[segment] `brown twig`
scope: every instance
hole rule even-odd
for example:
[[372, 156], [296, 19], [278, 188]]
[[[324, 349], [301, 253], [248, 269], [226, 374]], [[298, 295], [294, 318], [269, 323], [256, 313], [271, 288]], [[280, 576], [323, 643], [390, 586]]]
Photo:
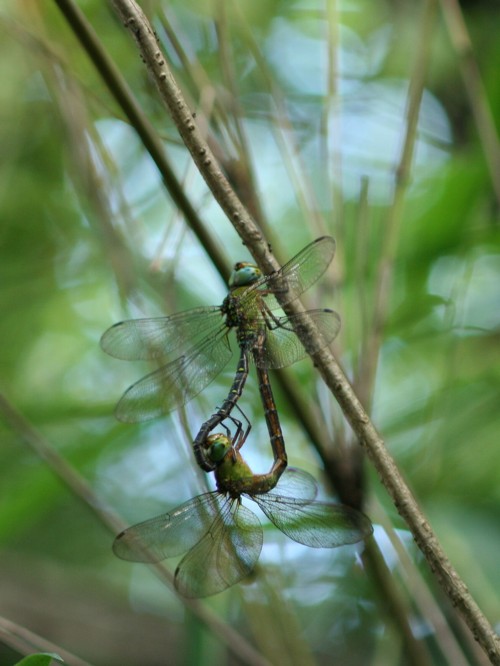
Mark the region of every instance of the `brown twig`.
[[373, 317], [363, 348], [360, 376], [354, 385], [362, 387], [364, 404], [369, 409], [381, 345], [388, 312], [388, 300], [392, 291], [393, 273], [403, 216], [403, 207], [409, 183], [413, 158], [417, 137], [417, 128], [426, 75], [431, 55], [430, 39], [435, 23], [437, 0], [425, 0], [422, 19], [417, 42], [419, 46], [410, 82], [406, 108], [406, 129], [400, 156], [395, 171], [394, 193], [384, 225], [384, 233], [378, 270], [375, 287]]
[[[482, 646], [493, 664], [500, 664], [500, 641], [442, 549], [435, 535], [380, 437], [337, 362], [328, 349], [324, 349], [312, 356], [323, 378], [335, 396], [344, 414], [366, 451], [400, 514], [407, 524], [436, 577], [450, 599], [463, 616], [474, 636]], [[114, 0], [113, 4], [124, 25], [132, 32], [141, 55], [191, 154], [212, 192], [261, 268], [267, 272], [277, 269], [278, 265], [268, 248], [264, 238], [232, 190], [198, 129], [162, 54], [153, 30], [141, 9], [134, 0]], [[312, 331], [305, 331], [302, 339], [305, 344]]]
[[[45, 461], [60, 480], [69, 488], [71, 492], [85, 504], [114, 535], [126, 528], [126, 524], [108, 507], [103, 504], [89, 485], [67, 461], [59, 455], [54, 448], [9, 401], [4, 394], [0, 393], [0, 415], [10, 428], [19, 435], [22, 439], [41, 459]], [[270, 666], [267, 660], [250, 645], [247, 640], [231, 627], [225, 623], [203, 603], [195, 599], [190, 599], [178, 596], [179, 600], [202, 622], [206, 624], [213, 633], [219, 637], [237, 657], [250, 666]], [[173, 590], [173, 576], [169, 569], [160, 563], [150, 565], [153, 571], [169, 588]]]
[[173, 200], [183, 213], [186, 219], [217, 268], [223, 277], [228, 278], [228, 262], [221, 249], [207, 229], [201, 222], [168, 160], [163, 143], [144, 113], [121, 73], [107, 53], [85, 16], [73, 0], [54, 0], [72, 28], [75, 34], [93, 62], [130, 122], [137, 132], [155, 163]]
[[[423, 4], [422, 15], [416, 41], [417, 49], [408, 94], [406, 109], [406, 131], [395, 173], [394, 191], [384, 227], [385, 233], [381, 250], [381, 258], [375, 288], [373, 317], [371, 322], [365, 322], [362, 328], [365, 334], [360, 363], [360, 370], [354, 383], [365, 407], [369, 410], [371, 403], [377, 365], [389, 308], [389, 297], [392, 292], [393, 275], [403, 215], [403, 207], [410, 179], [415, 148], [418, 132], [418, 121], [427, 73], [431, 57], [432, 34], [436, 26], [437, 0], [426, 0]], [[366, 239], [367, 235], [360, 231], [358, 237]], [[448, 645], [443, 640], [442, 648], [445, 653]], [[421, 596], [426, 594], [421, 585]], [[366, 308], [362, 313], [366, 315]]]
[[68, 666], [92, 666], [89, 662], [85, 661], [69, 652], [63, 648], [32, 632], [26, 628], [6, 618], [0, 616], [0, 637], [2, 642], [18, 652], [27, 656], [36, 652], [56, 653], [61, 657]]
[[475, 58], [472, 45], [463, 16], [462, 10], [457, 0], [441, 0], [441, 8], [453, 46], [457, 54], [462, 78], [475, 121], [489, 171], [498, 206], [500, 207], [500, 145], [495, 123], [488, 101], [487, 95], [481, 77], [480, 71]]

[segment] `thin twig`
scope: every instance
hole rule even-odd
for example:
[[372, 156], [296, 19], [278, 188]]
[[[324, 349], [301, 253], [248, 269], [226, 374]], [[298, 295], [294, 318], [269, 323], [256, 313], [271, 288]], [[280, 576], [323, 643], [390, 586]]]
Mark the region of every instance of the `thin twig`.
[[377, 591], [377, 600], [382, 610], [398, 631], [398, 635], [403, 639], [403, 646], [406, 666], [429, 666], [433, 663], [429, 648], [425, 641], [419, 640], [413, 631], [411, 623], [412, 611], [410, 600], [402, 595], [401, 586], [397, 585], [393, 572], [385, 561], [384, 556], [375, 539], [371, 538], [367, 543], [366, 547], [362, 553], [362, 560]]
[[[126, 525], [114, 512], [99, 499], [90, 486], [66, 460], [60, 456], [54, 448], [9, 401], [4, 394], [0, 393], [0, 415], [13, 431], [17, 433], [41, 459], [45, 461], [56, 475], [78, 499], [82, 500], [86, 507], [90, 509], [109, 530], [114, 535], [125, 529]], [[250, 666], [271, 666], [253, 647], [247, 640], [231, 627], [225, 623], [203, 603], [195, 599], [189, 599], [178, 595], [178, 599], [201, 621], [207, 625], [211, 632], [218, 636], [239, 659]], [[149, 566], [152, 570], [169, 588], [173, 590], [173, 576], [169, 569], [160, 563]]]
[[35, 651], [39, 652], [56, 653], [61, 657], [68, 666], [92, 666], [89, 662], [85, 661], [59, 646], [38, 635], [24, 627], [4, 617], [0, 617], [0, 638], [3, 643], [11, 647], [21, 654], [26, 655], [30, 655]]
[[187, 105], [162, 53], [155, 33], [140, 7], [134, 2], [129, 3], [120, 0], [112, 3], [125, 26], [133, 35], [149, 72], [158, 88], [161, 98], [166, 104], [182, 138], [213, 195], [232, 223], [245, 243], [253, 248], [263, 262], [266, 260], [268, 273], [278, 268], [278, 264], [270, 255], [267, 249], [267, 244], [254, 222], [232, 189], [208, 144], [205, 140], [196, 122], [192, 111]]
[[495, 123], [489, 104], [485, 88], [482, 81], [480, 71], [475, 58], [471, 41], [459, 2], [455, 0], [441, 0], [441, 7], [451, 40], [457, 54], [461, 73], [465, 88], [476, 124], [480, 140], [483, 148], [498, 206], [500, 207], [500, 145]]
[[[397, 244], [402, 217], [403, 205], [411, 172], [412, 160], [417, 134], [417, 126], [426, 73], [430, 55], [429, 38], [435, 23], [436, 0], [427, 0], [424, 6], [417, 40], [418, 48], [408, 96], [406, 115], [406, 130], [399, 161], [395, 173], [395, 183], [393, 199], [384, 227], [385, 233], [375, 290], [374, 319], [368, 318], [367, 304], [371, 299], [363, 298], [364, 290], [360, 296], [360, 305], [363, 341], [359, 363], [359, 372], [355, 373], [354, 384], [367, 409], [370, 410], [373, 387], [386, 318]], [[398, 612], [398, 607], [403, 603], [393, 591], [387, 581], [387, 591], [391, 596], [386, 601], [388, 607], [392, 612], [391, 616], [400, 626], [400, 630], [405, 639], [407, 657], [414, 663], [429, 663], [430, 656], [424, 652], [419, 642], [404, 621], [409, 614]], [[359, 229], [356, 273], [360, 287], [364, 289], [362, 273], [366, 266], [366, 257], [363, 261], [364, 250], [369, 243], [367, 231], [367, 208], [368, 180], [362, 183], [360, 202], [360, 222], [363, 226]], [[379, 556], [370, 542], [362, 558], [383, 584], [386, 570], [379, 562]]]
[[[375, 288], [375, 296], [374, 317], [368, 321], [367, 310], [369, 299], [364, 297], [364, 282], [361, 275], [366, 265], [366, 256], [363, 261], [364, 245], [369, 243], [366, 224], [367, 182], [363, 183], [360, 204], [360, 222], [363, 226], [357, 235], [359, 239], [358, 246], [357, 271], [358, 283], [363, 291], [360, 296], [361, 326], [363, 341], [359, 363], [359, 371], [355, 373], [354, 385], [365, 407], [370, 410], [373, 388], [387, 314], [389, 296], [392, 290], [392, 279], [402, 218], [403, 206], [409, 182], [417, 134], [418, 119], [431, 52], [430, 46], [432, 33], [435, 23], [437, 5], [436, 0], [425, 0], [416, 43], [418, 46], [409, 89], [406, 112], [406, 130], [399, 160], [395, 172], [394, 194], [384, 226], [385, 233]], [[418, 647], [412, 634], [402, 633], [409, 642], [407, 655], [416, 660], [426, 658], [414, 650]], [[368, 549], [368, 562], [372, 563], [374, 556]], [[446, 644], [441, 647], [446, 653]]]
[[[344, 242], [346, 233], [345, 224], [343, 184], [343, 164], [341, 144], [342, 134], [341, 114], [340, 71], [340, 25], [338, 0], [327, 0], [326, 13], [328, 35], [327, 44], [328, 50], [327, 93], [322, 122], [322, 133], [324, 140], [321, 147], [324, 158], [324, 169], [329, 177], [328, 184], [331, 190], [332, 198], [332, 208], [335, 212], [337, 235], [340, 234], [339, 243], [345, 246]], [[340, 266], [340, 274], [344, 276], [344, 266]]]
[[[237, 77], [234, 66], [236, 60], [234, 53], [230, 50], [229, 5], [223, 2], [217, 5], [218, 14], [215, 24], [218, 40], [218, 55], [223, 79], [231, 98], [230, 112], [235, 135], [234, 145], [238, 155], [232, 170], [233, 181], [236, 180], [236, 185], [245, 195], [240, 197], [246, 204], [262, 231], [269, 237], [270, 229], [268, 222], [265, 218], [257, 191], [253, 166], [250, 156], [249, 143], [242, 120], [243, 116], [243, 110], [240, 103], [237, 88]], [[230, 129], [230, 123], [226, 122], [226, 128]]]
[[417, 136], [418, 121], [426, 75], [431, 57], [430, 39], [435, 23], [437, 0], [425, 0], [417, 43], [419, 48], [415, 58], [415, 63], [409, 86], [406, 111], [406, 129], [404, 139], [396, 169], [393, 196], [384, 225], [384, 233], [380, 259], [375, 287], [373, 317], [364, 345], [361, 361], [361, 370], [356, 385], [362, 387], [364, 402], [369, 411], [371, 403], [371, 395], [373, 389], [387, 315], [390, 295], [392, 291], [393, 274], [403, 215], [403, 208], [409, 182]]
[[95, 32], [83, 13], [73, 0], [54, 0], [58, 6], [107, 85], [111, 92], [142, 140], [155, 163], [173, 200], [182, 211], [189, 225], [193, 230], [220, 273], [227, 279], [228, 275], [228, 262], [219, 244], [216, 243], [194, 209], [166, 156], [165, 148], [158, 134], [147, 118], [118, 68], [107, 53]]
[[321, 213], [321, 208], [309, 175], [302, 162], [300, 151], [293, 138], [294, 136], [293, 126], [288, 114], [283, 92], [270, 71], [268, 63], [263, 55], [261, 46], [255, 38], [248, 26], [245, 14], [240, 2], [233, 0], [232, 5], [239, 20], [239, 24], [242, 28], [246, 46], [253, 57], [264, 84], [274, 105], [276, 118], [271, 124], [276, 143], [282, 157], [282, 162], [292, 185], [299, 209], [307, 217], [309, 225], [320, 235], [325, 234], [328, 228], [326, 222]]
[[[420, 570], [414, 566], [407, 549], [391, 524], [383, 507], [379, 504], [372, 502], [371, 506], [377, 518], [377, 523], [382, 525], [398, 557], [398, 567], [396, 571], [400, 572], [403, 583], [407, 590], [408, 595], [420, 613], [420, 616], [432, 625], [436, 641], [448, 664], [455, 666], [467, 666], [467, 657], [464, 653], [463, 647], [455, 635], [445, 614], [434, 597]], [[476, 643], [471, 643], [477, 651], [479, 664], [484, 664], [488, 661], [486, 656]]]
[[[500, 665], [500, 641], [450, 562], [380, 437], [337, 362], [328, 348], [314, 354], [313, 358], [323, 378], [335, 396], [347, 419], [366, 451], [400, 514], [409, 527], [418, 545], [428, 561], [429, 565], [451, 601], [458, 609], [476, 638], [488, 655], [491, 662]], [[265, 240], [231, 188], [202, 137], [159, 48], [154, 32], [142, 11], [134, 0], [114, 0], [113, 4], [125, 26], [131, 30], [141, 55], [191, 154], [212, 192], [261, 268], [267, 273], [280, 267], [267, 248]], [[312, 332], [306, 330], [301, 338], [306, 346]], [[300, 311], [300, 305], [293, 303], [289, 311]]]
[[[214, 95], [214, 107], [211, 123], [206, 129], [210, 130], [207, 140], [225, 172], [236, 190], [243, 193], [246, 204], [260, 227], [267, 224], [257, 194], [255, 178], [249, 156], [248, 143], [243, 126], [240, 120], [240, 109], [233, 94], [232, 80], [226, 81], [232, 101], [228, 106], [225, 97], [215, 95], [216, 89], [194, 51], [189, 52], [189, 58], [185, 52], [179, 36], [183, 34], [179, 25], [173, 25], [173, 19], [167, 8], [163, 6], [163, 13], [157, 18], [164, 37], [170, 44], [181, 64], [184, 78], [187, 82], [183, 87], [189, 87], [193, 95], [208, 90]], [[198, 113], [198, 121], [202, 122]], [[194, 103], [188, 98], [189, 104]], [[223, 40], [220, 46], [224, 46]]]

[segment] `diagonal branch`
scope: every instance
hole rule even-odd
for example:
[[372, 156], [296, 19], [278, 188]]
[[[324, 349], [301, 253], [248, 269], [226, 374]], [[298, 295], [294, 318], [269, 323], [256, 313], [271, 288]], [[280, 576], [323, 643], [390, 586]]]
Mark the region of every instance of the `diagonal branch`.
[[72, 28], [75, 34], [105, 81], [110, 91], [141, 139], [155, 163], [173, 200], [184, 215], [188, 223], [211, 258], [221, 275], [228, 277], [228, 263], [223, 253], [199, 217], [185, 193], [166, 154], [163, 143], [141, 108], [139, 103], [130, 89], [122, 74], [103, 47], [93, 28], [77, 5], [71, 0], [54, 0]]
[[441, 8], [451, 41], [458, 57], [460, 71], [483, 149], [498, 207], [500, 203], [500, 144], [493, 114], [488, 101], [487, 93], [474, 53], [471, 41], [464, 19], [460, 3], [456, 0], [440, 0]]
[[[86, 481], [52, 446], [11, 403], [5, 395], [0, 392], [0, 417], [29, 447], [39, 458], [45, 461], [61, 482], [65, 484], [72, 493], [85, 504], [110, 531], [113, 535], [125, 529], [126, 525], [109, 507], [105, 506]], [[223, 621], [204, 603], [196, 599], [190, 599], [178, 595], [178, 599], [227, 646], [242, 662], [252, 666], [270, 666], [268, 661], [239, 633]], [[173, 591], [173, 575], [162, 562], [150, 565], [155, 575]]]
[[216, 200], [231, 221], [236, 230], [262, 268], [268, 273], [279, 268], [279, 264], [269, 251], [267, 242], [251, 217], [233, 190], [197, 124], [192, 111], [188, 106], [169, 68], [152, 27], [137, 3], [118, 0], [113, 3], [120, 18], [133, 35], [149, 72], [159, 91], [162, 100], [166, 105], [177, 128], [196, 165]]
[[0, 616], [0, 640], [14, 650], [26, 656], [30, 655], [35, 651], [39, 652], [41, 651], [58, 654], [64, 661], [67, 666], [92, 666], [89, 662], [85, 661], [74, 655], [60, 646], [31, 631], [25, 627], [14, 622], [4, 617]]

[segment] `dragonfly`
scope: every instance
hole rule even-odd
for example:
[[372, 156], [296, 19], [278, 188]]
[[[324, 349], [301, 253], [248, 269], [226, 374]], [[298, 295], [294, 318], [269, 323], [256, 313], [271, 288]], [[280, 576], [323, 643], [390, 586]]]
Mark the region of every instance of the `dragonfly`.
[[184, 555], [175, 571], [174, 586], [181, 595], [192, 598], [214, 595], [241, 581], [253, 571], [259, 558], [263, 543], [263, 532], [261, 524], [255, 513], [242, 503], [242, 497], [254, 501], [265, 515], [281, 532], [298, 543], [315, 548], [333, 548], [362, 541], [372, 533], [373, 529], [369, 518], [351, 507], [316, 500], [318, 486], [312, 476], [300, 469], [288, 468], [279, 474], [272, 468], [267, 474], [253, 474], [231, 437], [224, 433], [208, 434], [206, 446], [208, 454], [217, 462], [215, 476], [217, 489], [197, 496], [171, 511], [128, 528], [116, 537], [112, 549], [119, 558], [133, 562], [154, 563], [164, 559]]
[[[259, 364], [259, 359], [263, 346], [263, 335], [258, 338], [253, 351], [256, 362], [256, 370], [258, 381], [259, 392], [264, 409], [264, 414], [267, 426], [274, 458], [273, 466], [270, 473], [274, 476], [277, 481], [287, 466], [287, 455], [281, 427], [268, 372], [264, 364]], [[231, 416], [231, 411], [235, 405], [234, 394], [230, 393], [220, 409], [208, 420], [201, 427], [193, 443], [194, 454], [199, 466], [206, 471], [215, 471], [220, 459], [214, 455], [215, 448], [208, 436], [210, 431], [217, 425], [229, 418], [237, 427], [233, 442], [234, 449], [238, 450], [246, 440], [251, 428], [250, 423], [242, 410], [239, 410], [247, 423], [247, 428], [243, 434], [242, 423]]]
[[[229, 293], [220, 306], [200, 307], [166, 317], [126, 320], [113, 325], [101, 336], [101, 348], [110, 355], [123, 360], [147, 360], [160, 361], [172, 359], [128, 388], [116, 406], [115, 413], [118, 419], [125, 422], [139, 422], [155, 418], [182, 406], [201, 392], [226, 366], [233, 352], [227, 335], [235, 329], [237, 342], [240, 351], [236, 374], [228, 396], [216, 413], [204, 423], [195, 441], [195, 450], [202, 451], [201, 445], [212, 430], [228, 416], [242, 393], [249, 371], [249, 362], [252, 358], [257, 367], [269, 369], [285, 367], [305, 357], [307, 353], [315, 353], [332, 341], [340, 329], [340, 316], [331, 309], [317, 309], [289, 316], [277, 312], [296, 299], [322, 276], [333, 257], [336, 245], [332, 237], [324, 236], [313, 241], [280, 269], [264, 276], [258, 267], [248, 262], [237, 262], [229, 280]], [[317, 329], [316, 341], [309, 340], [307, 351], [295, 332], [312, 323]], [[197, 461], [207, 471], [213, 471], [213, 465], [206, 456]]]

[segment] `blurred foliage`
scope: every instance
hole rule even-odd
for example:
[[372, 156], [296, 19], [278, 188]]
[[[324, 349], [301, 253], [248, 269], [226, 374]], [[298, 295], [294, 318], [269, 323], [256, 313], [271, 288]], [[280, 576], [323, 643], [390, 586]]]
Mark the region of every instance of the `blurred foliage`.
[[[283, 262], [315, 237], [328, 232], [337, 239], [338, 253], [330, 272], [307, 298], [340, 311], [344, 327], [336, 351], [358, 389], [372, 405], [373, 417], [453, 562], [493, 625], [500, 626], [499, 578], [500, 432], [500, 243], [498, 205], [481, 133], [462, 79], [461, 62], [439, 10], [422, 50], [422, 3], [388, 0], [333, 3], [268, 2], [212, 3], [142, 1], [196, 116], [207, 123], [236, 189], [259, 219], [277, 255]], [[111, 323], [130, 316], [153, 316], [222, 301], [226, 290], [212, 263], [172, 203], [153, 162], [54, 3], [5, 2], [0, 15], [0, 135], [3, 159], [0, 163], [0, 391], [90, 484], [98, 497], [132, 523], [167, 510], [203, 490], [205, 481], [192, 465], [190, 436], [223, 398], [232, 367], [186, 409], [187, 430], [177, 414], [154, 424], [127, 426], [113, 421], [113, 403], [144, 368], [105, 357], [98, 347], [99, 336]], [[144, 568], [113, 559], [110, 535], [92, 513], [26, 444], [24, 433], [0, 421], [0, 543], [4, 580], [0, 614], [97, 665], [253, 663], [231, 651]], [[404, 604], [412, 633], [425, 649], [423, 662], [408, 653], [376, 586], [350, 547], [335, 553], [302, 548], [268, 528], [256, 578], [206, 602], [219, 618], [237, 629], [271, 664], [477, 664], [485, 663], [437, 587], [374, 473], [368, 468], [365, 491], [368, 512], [377, 524], [376, 537]], [[230, 262], [249, 256], [191, 164], [126, 31], [105, 2], [82, 0], [79, 4], [161, 138], [184, 191]], [[398, 159], [406, 130], [405, 111], [415, 63], [430, 49], [410, 181], [405, 192], [395, 255], [386, 252]], [[498, 5], [462, 3], [491, 117], [500, 118]], [[290, 370], [300, 381], [304, 399], [336, 446], [349, 455], [352, 437], [307, 360]], [[291, 463], [321, 476], [321, 463], [281, 391], [276, 391]], [[270, 464], [267, 437], [254, 381], [245, 390], [244, 409], [254, 425], [245, 455], [257, 472]], [[368, 360], [380, 268], [389, 259], [392, 271], [380, 342]], [[0, 663], [8, 665], [20, 659], [0, 646]], [[334, 73], [329, 86], [328, 44], [334, 52]], [[359, 370], [374, 361], [374, 383]]]
[[54, 662], [61, 663], [65, 663], [57, 655], [45, 653], [40, 653], [38, 654], [34, 654], [24, 658], [15, 665], [18, 666], [50, 666]]

